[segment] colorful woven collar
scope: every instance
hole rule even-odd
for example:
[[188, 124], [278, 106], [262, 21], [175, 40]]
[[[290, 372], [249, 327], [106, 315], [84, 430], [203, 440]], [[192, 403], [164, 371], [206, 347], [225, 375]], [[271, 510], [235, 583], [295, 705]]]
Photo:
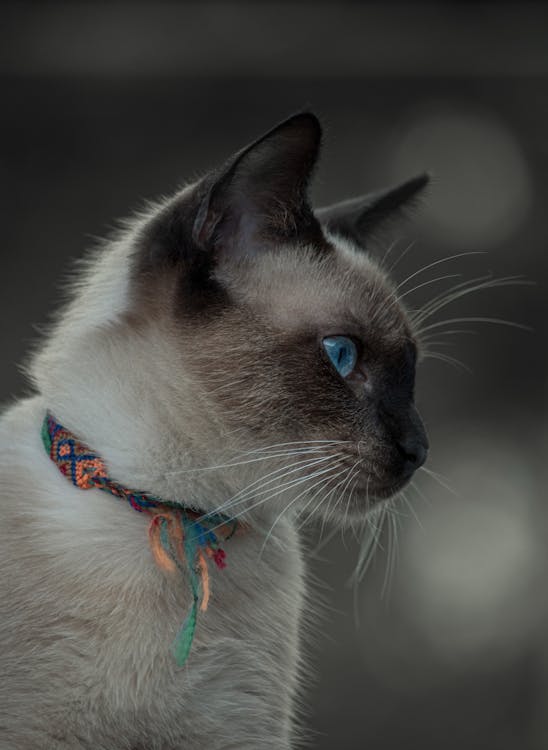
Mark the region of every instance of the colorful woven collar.
[[63, 474], [77, 487], [84, 490], [99, 489], [127, 501], [135, 510], [152, 516], [149, 526], [149, 541], [156, 563], [163, 569], [170, 572], [178, 570], [188, 575], [191, 586], [193, 601], [191, 608], [175, 640], [174, 651], [177, 664], [181, 667], [186, 662], [192, 645], [198, 612], [207, 610], [210, 592], [207, 558], [212, 559], [220, 570], [225, 567], [225, 553], [220, 544], [220, 539], [227, 540], [241, 527], [236, 520], [220, 514], [203, 514], [177, 504], [163, 501], [146, 493], [127, 489], [110, 478], [104, 461], [47, 413], [42, 426], [42, 441], [49, 456]]

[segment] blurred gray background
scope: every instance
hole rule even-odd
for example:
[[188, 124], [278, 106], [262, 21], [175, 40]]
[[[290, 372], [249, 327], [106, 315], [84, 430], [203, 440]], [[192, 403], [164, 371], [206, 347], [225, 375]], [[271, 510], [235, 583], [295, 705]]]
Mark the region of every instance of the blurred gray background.
[[[315, 673], [304, 694], [313, 747], [324, 749], [463, 748], [539, 750], [548, 747], [548, 567], [547, 538], [548, 426], [547, 415], [548, 267], [548, 8], [540, 3], [393, 3], [225, 2], [221, 3], [43, 2], [2, 3], [0, 28], [2, 273], [2, 364], [0, 396], [6, 402], [27, 389], [17, 366], [58, 301], [61, 279], [97, 236], [107, 234], [115, 219], [205, 170], [293, 111], [309, 106], [321, 116], [326, 128], [324, 155], [313, 194], [320, 204], [386, 185], [427, 168], [435, 177], [428, 199], [415, 218], [386, 240], [394, 261], [414, 242], [393, 271], [400, 282], [423, 266], [456, 254], [479, 251], [429, 268], [408, 282], [404, 291], [438, 275], [463, 274], [412, 292], [405, 300], [414, 308], [463, 279], [521, 275], [537, 284], [480, 291], [448, 306], [433, 317], [434, 351], [460, 359], [471, 372], [428, 357], [419, 369], [419, 405], [429, 429], [432, 449], [427, 472], [422, 472], [398, 512], [398, 544], [381, 530], [377, 554], [356, 594], [346, 585], [359, 555], [355, 540], [337, 535], [310, 559], [319, 597], [328, 603], [311, 656]], [[532, 331], [485, 323], [440, 323], [465, 316], [499, 318], [530, 326]], [[472, 333], [441, 335], [458, 328]]]

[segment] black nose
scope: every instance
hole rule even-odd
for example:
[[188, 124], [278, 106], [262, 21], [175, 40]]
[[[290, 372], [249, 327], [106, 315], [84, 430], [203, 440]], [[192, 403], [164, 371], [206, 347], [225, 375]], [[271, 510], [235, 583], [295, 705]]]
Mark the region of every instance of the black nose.
[[398, 449], [404, 460], [404, 473], [410, 475], [424, 464], [426, 460], [428, 452], [428, 443], [423, 441], [415, 436], [406, 438], [398, 443]]

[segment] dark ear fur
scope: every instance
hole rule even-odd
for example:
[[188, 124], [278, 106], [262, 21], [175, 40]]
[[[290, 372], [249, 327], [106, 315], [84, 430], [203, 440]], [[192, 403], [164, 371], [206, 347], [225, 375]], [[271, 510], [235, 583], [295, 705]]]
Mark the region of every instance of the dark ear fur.
[[321, 138], [321, 129], [317, 118], [309, 113], [300, 113], [286, 120], [232, 157], [219, 173], [211, 176], [206, 194], [202, 200], [193, 225], [192, 237], [197, 247], [203, 251], [236, 256], [256, 253], [273, 242], [290, 239], [309, 234], [316, 222], [307, 200], [308, 184], [319, 153]]
[[316, 210], [315, 214], [319, 221], [328, 229], [333, 232], [349, 238], [361, 245], [365, 245], [368, 237], [404, 209], [413, 205], [420, 193], [426, 186], [430, 179], [428, 174], [423, 173], [401, 184], [396, 187], [358, 197]]
[[318, 157], [321, 139], [321, 126], [312, 113], [300, 113], [284, 121], [229, 159], [222, 168], [208, 174], [193, 187], [176, 196], [152, 220], [143, 233], [139, 269], [146, 272], [176, 265], [181, 268], [181, 283], [188, 292], [196, 292], [205, 302], [210, 296], [205, 292], [214, 291], [216, 297], [221, 298], [224, 294], [213, 279], [214, 266], [223, 258], [237, 258], [258, 253], [283, 241], [294, 240], [325, 245], [325, 239], [307, 199], [308, 184]]
[[139, 277], [148, 278], [160, 270], [178, 268], [178, 299], [185, 300], [185, 309], [212, 309], [212, 303], [223, 304], [227, 302], [226, 292], [215, 279], [214, 269], [221, 260], [251, 256], [290, 240], [321, 246], [322, 250], [329, 246], [308, 202], [307, 189], [320, 149], [321, 127], [314, 114], [303, 112], [287, 119], [230, 158], [222, 168], [208, 174], [197, 183], [172, 199], [146, 226], [141, 236], [137, 273]]

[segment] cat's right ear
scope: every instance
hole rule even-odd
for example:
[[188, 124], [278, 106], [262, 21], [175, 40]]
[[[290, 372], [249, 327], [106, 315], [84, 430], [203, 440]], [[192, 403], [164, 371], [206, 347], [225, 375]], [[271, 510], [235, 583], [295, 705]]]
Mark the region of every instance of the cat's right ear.
[[307, 189], [318, 156], [321, 139], [321, 127], [314, 114], [303, 112], [289, 118], [234, 155], [221, 169], [207, 175], [198, 183], [175, 198], [153, 219], [147, 236], [155, 258], [182, 262], [190, 276], [197, 273], [201, 283], [210, 275], [215, 265], [222, 261], [254, 256], [288, 241], [323, 239], [321, 228], [308, 202]]
[[414, 205], [430, 181], [430, 176], [426, 173], [422, 173], [394, 187], [368, 194], [316, 210], [316, 216], [323, 226], [331, 232], [353, 240], [360, 246], [366, 247], [371, 235], [399, 216]]

